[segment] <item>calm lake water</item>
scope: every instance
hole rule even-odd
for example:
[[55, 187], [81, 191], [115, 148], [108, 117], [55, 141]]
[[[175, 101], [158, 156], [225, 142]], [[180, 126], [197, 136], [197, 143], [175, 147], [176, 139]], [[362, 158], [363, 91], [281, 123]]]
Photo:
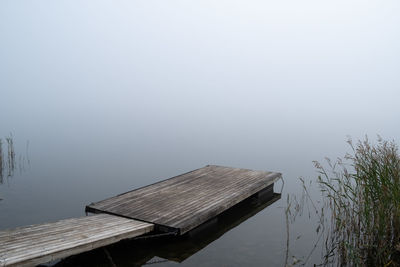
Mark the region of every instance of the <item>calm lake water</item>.
[[[0, 8], [0, 136], [6, 154], [5, 138], [13, 134], [16, 167], [12, 176], [4, 175], [0, 190], [0, 230], [84, 215], [84, 205], [210, 164], [281, 172], [285, 182], [281, 198], [272, 203], [251, 203], [225, 216], [222, 223], [201, 234], [188, 239], [150, 242], [129, 242], [110, 247], [108, 251], [117, 266], [153, 263], [163, 266], [180, 264], [186, 266], [280, 266], [284, 264], [287, 244], [285, 211], [287, 194], [301, 194], [299, 178], [314, 179], [318, 176], [311, 161], [343, 156], [349, 149], [346, 143], [347, 134], [356, 139], [368, 134], [373, 140], [378, 133], [384, 138], [399, 141], [400, 53], [399, 46], [400, 4], [396, 1], [336, 1], [329, 3], [314, 1], [267, 3], [256, 1], [204, 1], [200, 3], [140, 1], [87, 1], [83, 2], [63, 1], [1, 1]], [[312, 219], [304, 216], [291, 226], [290, 254], [303, 259], [307, 258], [317, 237]], [[102, 249], [58, 263], [63, 266], [111, 265], [109, 258]], [[305, 264], [319, 263], [321, 256], [317, 248]], [[278, 181], [274, 192], [280, 192], [282, 183]]]

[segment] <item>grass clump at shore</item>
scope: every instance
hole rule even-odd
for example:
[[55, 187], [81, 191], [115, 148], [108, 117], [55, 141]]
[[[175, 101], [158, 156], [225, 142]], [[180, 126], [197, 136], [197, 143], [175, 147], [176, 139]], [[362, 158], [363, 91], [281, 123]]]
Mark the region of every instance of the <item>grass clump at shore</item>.
[[363, 141], [359, 141], [354, 145], [352, 141], [348, 141], [354, 153], [345, 155], [344, 160], [340, 159], [333, 163], [327, 158], [328, 171], [318, 162], [314, 162], [320, 174], [318, 178], [318, 184], [331, 214], [331, 230], [327, 240], [325, 264], [334, 263], [341, 266], [396, 266], [400, 264], [399, 258], [400, 240], [400, 158], [397, 145], [392, 141], [384, 141], [379, 137], [376, 144], [371, 144], [367, 137]]
[[[4, 181], [4, 177], [8, 178], [13, 176], [15, 171], [17, 168], [16, 153], [15, 153], [13, 137], [11, 133], [10, 136], [3, 139], [0, 138], [0, 183], [1, 185]], [[5, 146], [4, 151], [3, 148], [3, 143]], [[28, 159], [28, 164], [29, 162], [29, 157]], [[21, 165], [21, 170], [23, 166]], [[5, 142], [2, 141], [5, 140]]]
[[2, 144], [2, 140], [0, 137], [0, 184], [4, 183], [3, 182], [3, 157]]

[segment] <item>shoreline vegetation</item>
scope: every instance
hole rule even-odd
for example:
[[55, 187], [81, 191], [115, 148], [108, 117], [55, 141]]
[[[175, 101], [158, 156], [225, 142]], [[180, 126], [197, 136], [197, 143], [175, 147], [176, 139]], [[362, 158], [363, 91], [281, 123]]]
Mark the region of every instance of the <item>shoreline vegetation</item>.
[[11, 135], [5, 138], [5, 142], [7, 150], [3, 152], [3, 141], [0, 137], [0, 183], [1, 185], [4, 181], [4, 176], [8, 177], [12, 177], [14, 174], [15, 169], [16, 171], [16, 165], [15, 154], [13, 136], [10, 134]]
[[19, 155], [17, 160], [17, 155], [15, 151], [14, 139], [12, 134], [4, 138], [0, 138], [0, 185], [4, 183], [7, 178], [13, 177], [16, 171], [18, 170], [21, 172], [25, 171], [26, 167], [30, 167], [29, 151], [28, 153], [29, 147], [29, 141], [27, 141], [25, 155]]
[[10, 136], [5, 138], [5, 142], [7, 150], [3, 152], [3, 141], [0, 137], [0, 183], [1, 185], [4, 181], [4, 176], [9, 177], [13, 176], [15, 169], [16, 169], [15, 156], [14, 144], [12, 135], [10, 133]]
[[[294, 196], [288, 196], [286, 209], [287, 239], [286, 267], [299, 264], [305, 265], [310, 256], [318, 245], [322, 251], [321, 266], [400, 266], [400, 158], [397, 144], [393, 141], [386, 141], [378, 136], [377, 141], [372, 144], [367, 137], [354, 144], [351, 138], [347, 141], [351, 148], [351, 153], [333, 162], [326, 157], [324, 164], [314, 160], [315, 166], [319, 174], [316, 180], [317, 191], [320, 196], [321, 201], [313, 201], [310, 191], [312, 182], [306, 183], [304, 179], [300, 178], [303, 188], [303, 193], [300, 201]], [[319, 220], [316, 231], [320, 233], [316, 243], [309, 256], [304, 260], [299, 260], [294, 257], [293, 263], [288, 264], [289, 248], [289, 222], [294, 223], [297, 216], [301, 215], [303, 209], [306, 204], [308, 210], [312, 209]]]

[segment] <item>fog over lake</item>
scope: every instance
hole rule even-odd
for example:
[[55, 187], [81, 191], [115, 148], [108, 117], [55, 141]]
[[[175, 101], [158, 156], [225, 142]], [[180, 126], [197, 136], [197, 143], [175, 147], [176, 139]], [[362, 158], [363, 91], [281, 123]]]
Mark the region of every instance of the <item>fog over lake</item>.
[[348, 135], [356, 140], [367, 135], [374, 141], [377, 134], [388, 140], [400, 141], [400, 48], [400, 2], [396, 1], [197, 1], [18, 1], [6, 0], [0, 3], [0, 139], [12, 136], [19, 165], [12, 177], [5, 177], [0, 189], [0, 229], [81, 216], [87, 204], [210, 164], [282, 172], [285, 182], [282, 198], [185, 261], [182, 265], [282, 265], [286, 239], [283, 210], [286, 194], [300, 191], [299, 177], [317, 177], [312, 161], [330, 157], [343, 156], [349, 148], [345, 141]]

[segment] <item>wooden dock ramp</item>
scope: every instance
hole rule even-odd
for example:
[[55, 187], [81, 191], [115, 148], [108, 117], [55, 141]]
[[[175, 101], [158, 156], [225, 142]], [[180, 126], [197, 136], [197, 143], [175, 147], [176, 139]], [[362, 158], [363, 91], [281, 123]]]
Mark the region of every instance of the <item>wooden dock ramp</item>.
[[8, 230], [0, 231], [0, 266], [31, 266], [90, 250], [117, 242], [123, 239], [132, 238], [153, 231], [167, 232], [167, 234], [183, 234], [214, 218], [223, 212], [253, 195], [273, 195], [273, 184], [282, 175], [279, 173], [209, 165], [208, 166], [144, 187], [86, 206], [86, 211], [102, 214], [79, 218], [67, 219], [56, 222], [29, 226]]
[[147, 186], [95, 203], [88, 205], [85, 211], [92, 212], [113, 214], [155, 224], [158, 231], [170, 231], [183, 234], [191, 230], [247, 198], [269, 187], [272, 193], [273, 183], [281, 177], [280, 173], [235, 168], [211, 165], [207, 166], [148, 186]]
[[144, 234], [153, 230], [154, 225], [142, 222], [106, 214], [100, 214], [78, 218], [67, 219], [52, 223], [33, 225], [4, 231], [0, 231], [0, 266], [34, 266], [41, 263], [51, 261], [60, 258], [87, 251], [114, 243], [127, 238], [132, 238]]

